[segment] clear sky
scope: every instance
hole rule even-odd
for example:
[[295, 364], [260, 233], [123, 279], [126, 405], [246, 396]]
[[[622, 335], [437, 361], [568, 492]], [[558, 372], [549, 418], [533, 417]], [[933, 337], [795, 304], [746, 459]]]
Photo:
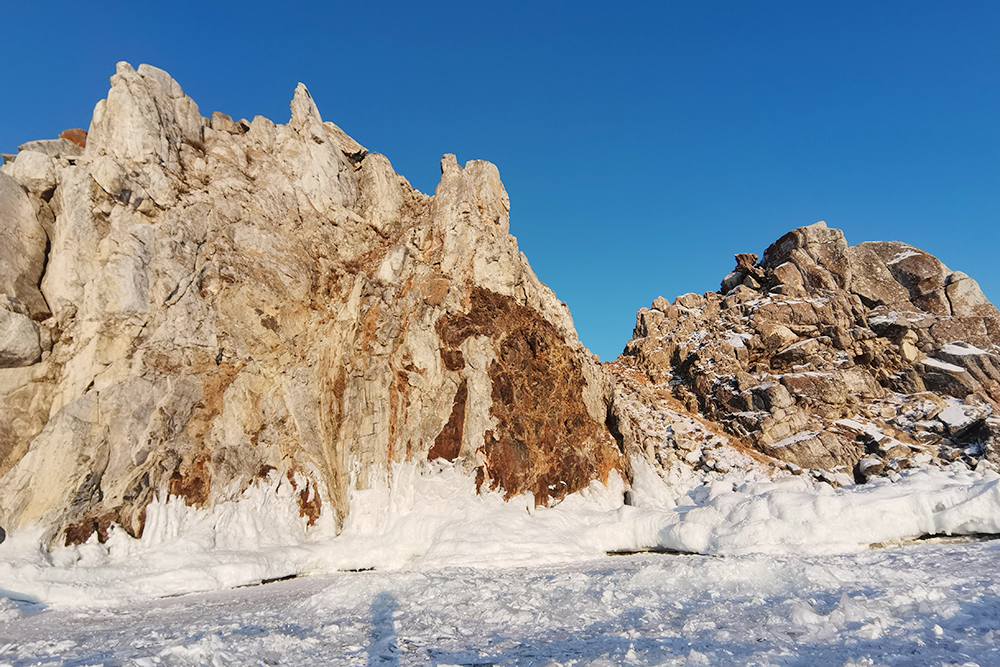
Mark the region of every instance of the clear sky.
[[636, 311], [657, 297], [717, 289], [736, 252], [758, 252], [792, 228], [822, 219], [844, 230], [849, 241], [900, 240], [917, 245], [977, 279], [990, 299], [1000, 303], [1000, 2], [658, 2], [654, 3], [438, 2], [51, 2], [4, 0], [0, 5], [3, 55], [0, 67], [0, 152], [13, 152], [23, 141], [54, 136], [67, 127], [88, 127], [94, 104], [106, 94], [116, 61], [147, 62], [169, 71], [208, 116], [214, 110], [249, 119], [258, 114], [286, 123], [295, 83], [306, 82], [322, 113], [371, 150], [383, 153], [421, 191], [434, 192], [440, 155], [495, 162], [512, 199], [511, 230], [537, 273], [570, 306], [582, 341], [607, 361], [617, 356], [630, 336]]

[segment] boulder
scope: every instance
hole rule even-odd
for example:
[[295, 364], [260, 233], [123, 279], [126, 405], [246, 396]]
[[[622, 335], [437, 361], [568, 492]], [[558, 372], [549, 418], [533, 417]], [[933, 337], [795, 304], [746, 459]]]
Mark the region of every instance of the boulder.
[[919, 299], [943, 289], [951, 271], [939, 260], [928, 253], [905, 243], [892, 241], [890, 242], [866, 242], [859, 246], [871, 251], [879, 257], [889, 269], [894, 279], [907, 290], [911, 301]]
[[765, 250], [761, 263], [763, 267], [772, 269], [787, 262], [792, 262], [798, 269], [808, 287], [815, 288], [835, 289], [844, 287], [851, 279], [849, 246], [841, 230], [827, 227], [825, 222], [820, 221], [812, 225], [796, 229], [782, 237]]
[[851, 293], [858, 295], [867, 306], [872, 307], [883, 305], [893, 308], [905, 308], [909, 300], [909, 291], [895, 280], [891, 270], [885, 263], [881, 255], [869, 244], [863, 243], [856, 246], [851, 246], [848, 251], [851, 277], [848, 289]]
[[1000, 418], [994, 417], [983, 421], [984, 431], [981, 433], [985, 456], [995, 467], [1000, 468]]
[[798, 396], [815, 402], [826, 403], [830, 405], [842, 405], [847, 402], [849, 396], [848, 389], [839, 376], [833, 373], [827, 374], [807, 373], [792, 373], [782, 376], [782, 383], [793, 396]]
[[871, 457], [867, 457], [858, 461], [855, 467], [855, 474], [856, 478], [860, 478], [860, 481], [866, 481], [872, 478], [877, 477], [885, 471], [886, 465], [884, 461], [878, 458]]
[[787, 348], [797, 342], [799, 337], [787, 327], [771, 320], [764, 320], [757, 325], [756, 329], [763, 343], [765, 349], [773, 353]]
[[49, 314], [48, 306], [38, 287], [45, 264], [47, 237], [23, 186], [5, 173], [0, 172], [0, 236], [4, 241], [0, 245], [0, 293], [15, 297], [26, 306], [33, 317], [42, 318]]
[[824, 431], [803, 431], [771, 445], [763, 445], [764, 452], [779, 460], [789, 462], [803, 468], [832, 470], [842, 466], [853, 468], [863, 452], [856, 444], [844, 440], [835, 433]]
[[20, 145], [18, 149], [23, 152], [29, 151], [41, 153], [53, 158], [68, 157], [77, 157], [83, 154], [83, 148], [77, 143], [69, 139], [60, 137], [56, 139], [42, 140], [31, 141]]
[[948, 276], [945, 292], [953, 316], [960, 318], [989, 317], [995, 317], [996, 310], [982, 292], [977, 282], [962, 272], [955, 272]]
[[30, 318], [23, 314], [0, 308], [0, 368], [9, 368], [29, 365], [35, 363], [40, 358], [41, 350], [38, 327]]
[[56, 168], [53, 158], [43, 153], [31, 150], [24, 150], [19, 153], [12, 165], [4, 171], [30, 191], [45, 193], [50, 191], [56, 186]]

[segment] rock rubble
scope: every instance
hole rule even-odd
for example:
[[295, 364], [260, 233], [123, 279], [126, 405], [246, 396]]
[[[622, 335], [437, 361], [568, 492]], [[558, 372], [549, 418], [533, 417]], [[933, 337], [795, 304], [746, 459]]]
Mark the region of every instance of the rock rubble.
[[[638, 313], [634, 335], [615, 367], [637, 370], [654, 385], [665, 388], [690, 411], [722, 425], [728, 434], [763, 454], [801, 468], [839, 472], [861, 480], [924, 462], [962, 458], [972, 465], [995, 454], [994, 413], [1000, 400], [1000, 315], [969, 276], [951, 270], [930, 254], [900, 242], [871, 242], [850, 246], [841, 231], [819, 223], [791, 231], [766, 249], [760, 261], [755, 254], [738, 254], [734, 271], [724, 278], [719, 292], [680, 295], [671, 303], [662, 297]], [[619, 370], [619, 386], [629, 383]]]

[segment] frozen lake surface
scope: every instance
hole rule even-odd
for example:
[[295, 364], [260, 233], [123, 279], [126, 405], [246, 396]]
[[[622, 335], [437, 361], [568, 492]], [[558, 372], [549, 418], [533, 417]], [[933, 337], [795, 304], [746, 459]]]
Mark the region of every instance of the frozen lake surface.
[[298, 578], [260, 586], [77, 609], [49, 608], [4, 600], [0, 626], [0, 665], [621, 665], [771, 665], [813, 667], [821, 665], [1000, 665], [1000, 541], [941, 543], [929, 541], [838, 556], [712, 556], [645, 554], [599, 558], [571, 564], [513, 568], [442, 568], [346, 573]]

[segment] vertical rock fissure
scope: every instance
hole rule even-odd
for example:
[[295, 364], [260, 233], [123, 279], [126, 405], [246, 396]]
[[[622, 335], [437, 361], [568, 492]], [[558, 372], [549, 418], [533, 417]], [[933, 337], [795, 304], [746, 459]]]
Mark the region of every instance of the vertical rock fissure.
[[444, 459], [450, 462], [454, 461], [460, 454], [464, 428], [466, 406], [468, 395], [467, 381], [463, 379], [457, 389], [451, 414], [447, 423], [435, 440], [434, 445], [428, 453], [428, 460]]

